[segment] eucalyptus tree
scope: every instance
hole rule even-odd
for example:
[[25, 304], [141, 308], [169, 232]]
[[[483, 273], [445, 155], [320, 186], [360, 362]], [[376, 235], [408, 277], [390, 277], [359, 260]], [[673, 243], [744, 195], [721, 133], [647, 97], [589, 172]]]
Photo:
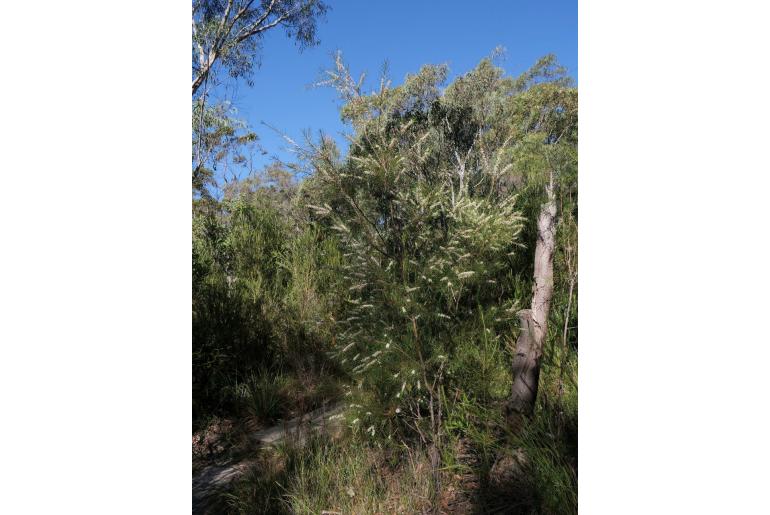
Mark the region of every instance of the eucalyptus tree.
[[220, 66], [226, 69], [230, 76], [248, 78], [259, 61], [259, 52], [262, 39], [271, 29], [282, 27], [290, 38], [294, 38], [301, 48], [316, 44], [316, 20], [325, 14], [328, 8], [322, 0], [194, 0], [192, 4], [192, 96], [196, 94], [206, 80], [210, 78]]
[[231, 78], [244, 78], [249, 84], [254, 68], [260, 64], [260, 50], [262, 39], [272, 29], [282, 27], [287, 35], [298, 43], [301, 48], [317, 44], [317, 20], [329, 9], [322, 0], [194, 0], [192, 4], [192, 26], [193, 166], [192, 181], [194, 195], [205, 198], [209, 196], [208, 187], [215, 185], [214, 176], [217, 167], [233, 169], [247, 163], [247, 145], [256, 142], [256, 136], [239, 118], [227, 102], [213, 103], [207, 101], [208, 90], [219, 82], [219, 71], [226, 71]]

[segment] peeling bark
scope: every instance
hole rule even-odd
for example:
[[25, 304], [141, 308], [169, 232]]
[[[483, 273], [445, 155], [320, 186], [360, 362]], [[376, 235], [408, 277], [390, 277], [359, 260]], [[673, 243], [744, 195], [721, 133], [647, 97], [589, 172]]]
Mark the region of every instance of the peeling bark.
[[518, 418], [531, 415], [537, 393], [539, 377], [539, 359], [538, 350], [534, 342], [533, 331], [534, 324], [531, 309], [526, 309], [518, 312], [521, 325], [520, 333], [516, 343], [516, 353], [513, 360], [513, 377], [512, 394], [509, 403], [509, 414]]
[[541, 352], [547, 330], [547, 324], [554, 287], [553, 276], [553, 262], [555, 247], [556, 216], [557, 212], [555, 197], [553, 190], [553, 182], [547, 188], [547, 202], [542, 206], [538, 219], [538, 237], [535, 252], [534, 275], [534, 288], [532, 300], [533, 336], [536, 345]]
[[511, 398], [508, 404], [508, 410], [512, 425], [517, 427], [523, 417], [528, 417], [532, 415], [537, 397], [540, 367], [554, 285], [553, 278], [553, 263], [555, 244], [556, 215], [557, 211], [553, 183], [553, 174], [546, 188], [547, 200], [542, 206], [538, 217], [537, 228], [538, 232], [535, 253], [533, 294], [530, 309], [523, 310], [518, 313], [521, 323], [521, 331], [517, 341], [513, 365], [513, 381]]

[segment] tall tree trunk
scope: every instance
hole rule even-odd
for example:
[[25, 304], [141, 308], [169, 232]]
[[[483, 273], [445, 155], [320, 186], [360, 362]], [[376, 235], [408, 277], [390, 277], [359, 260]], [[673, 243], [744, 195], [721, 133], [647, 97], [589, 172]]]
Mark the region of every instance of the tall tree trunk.
[[555, 225], [557, 211], [554, 191], [553, 172], [546, 188], [547, 200], [541, 207], [537, 224], [537, 240], [535, 252], [533, 296], [530, 309], [523, 310], [518, 313], [521, 323], [521, 331], [516, 344], [516, 352], [513, 362], [513, 377], [512, 394], [508, 406], [512, 424], [518, 426], [522, 418], [531, 416], [537, 396], [540, 366], [554, 286], [553, 281], [553, 261], [555, 246]]

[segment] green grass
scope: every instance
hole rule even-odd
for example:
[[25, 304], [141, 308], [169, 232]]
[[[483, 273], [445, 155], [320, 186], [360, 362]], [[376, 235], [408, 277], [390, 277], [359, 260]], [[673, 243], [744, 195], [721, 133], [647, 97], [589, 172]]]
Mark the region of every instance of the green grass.
[[[541, 395], [534, 418], [523, 426], [518, 435], [508, 432], [499, 399], [460, 393], [447, 399], [444, 446], [441, 453], [442, 491], [438, 498], [441, 503], [461, 490], [476, 513], [573, 514], [577, 512], [577, 400], [575, 354], [570, 350], [560, 401], [556, 394], [559, 380], [558, 366], [544, 366], [541, 378]], [[324, 511], [344, 513], [418, 513], [431, 508], [434, 495], [429, 462], [416, 441], [405, 439], [403, 444], [396, 433], [378, 432], [374, 438], [363, 431], [346, 430], [340, 439], [315, 436], [303, 446], [287, 443], [275, 449], [260, 451], [258, 463], [236, 483], [232, 491], [222, 497], [222, 513], [318, 514]], [[287, 389], [295, 390], [301, 386], [300, 378], [279, 375], [268, 378], [256, 375], [252, 385], [266, 388], [255, 401], [261, 410], [273, 405], [273, 399]], [[526, 458], [513, 486], [499, 486], [490, 472], [500, 456], [518, 453]], [[310, 399], [326, 388], [335, 388], [339, 384], [330, 380], [326, 386], [315, 385], [316, 393], [306, 392]], [[467, 492], [461, 478], [474, 477], [478, 486]], [[464, 454], [471, 453], [474, 459], [455, 455], [462, 446]], [[477, 375], [486, 375], [490, 369], [477, 368]]]
[[262, 368], [247, 375], [245, 379], [232, 385], [239, 407], [241, 416], [251, 417], [264, 426], [272, 424], [282, 419], [288, 419], [321, 407], [325, 403], [335, 401], [341, 394], [340, 378], [332, 374], [313, 375], [309, 373], [287, 373], [280, 370], [274, 371]]
[[245, 381], [236, 385], [236, 390], [239, 394], [242, 405], [248, 415], [252, 416], [264, 423], [271, 423], [278, 419], [281, 414], [283, 401], [281, 392], [288, 379], [280, 372], [272, 373], [264, 368], [248, 375]]
[[424, 456], [408, 451], [374, 445], [349, 434], [343, 440], [335, 442], [326, 437], [311, 438], [302, 448], [290, 443], [276, 449], [263, 451], [258, 463], [236, 484], [232, 492], [222, 495], [221, 509], [229, 513], [254, 514], [318, 514], [324, 511], [346, 513], [419, 513], [428, 506], [431, 493], [429, 466]]

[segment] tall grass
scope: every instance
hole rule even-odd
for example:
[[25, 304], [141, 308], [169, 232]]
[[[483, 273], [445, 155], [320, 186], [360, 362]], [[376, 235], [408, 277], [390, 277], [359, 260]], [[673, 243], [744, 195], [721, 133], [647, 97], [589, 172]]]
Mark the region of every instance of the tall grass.
[[278, 419], [284, 409], [283, 405], [282, 391], [287, 382], [286, 376], [281, 371], [275, 372], [263, 368], [257, 371], [249, 373], [245, 381], [236, 385], [241, 398], [242, 404], [247, 414], [266, 424], [271, 423]]
[[332, 394], [337, 390], [329, 385], [328, 378], [339, 374], [338, 368], [328, 362], [325, 351], [331, 340], [330, 315], [339, 299], [334, 290], [336, 273], [341, 257], [332, 239], [323, 237], [319, 231], [310, 227], [298, 231], [275, 199], [265, 194], [255, 194], [247, 198], [238, 198], [211, 205], [207, 211], [196, 212], [193, 221], [193, 409], [195, 425], [203, 425], [209, 416], [234, 414], [246, 399], [251, 403], [253, 413], [267, 421], [292, 411], [292, 400], [308, 400], [312, 395], [279, 395], [281, 374], [271, 378], [267, 370], [280, 370], [293, 377], [308, 377], [321, 388], [302, 385], [302, 390]]
[[[429, 506], [430, 495], [429, 464], [424, 456], [403, 450], [386, 449], [361, 440], [349, 434], [344, 440], [335, 442], [323, 436], [311, 437], [303, 446], [287, 443], [274, 450], [264, 451], [260, 461], [235, 486], [234, 490], [221, 498], [226, 510], [233, 513], [252, 514], [319, 514], [324, 511], [350, 514], [387, 513], [420, 513]], [[387, 465], [390, 453], [390, 462], [396, 462], [391, 466]]]

